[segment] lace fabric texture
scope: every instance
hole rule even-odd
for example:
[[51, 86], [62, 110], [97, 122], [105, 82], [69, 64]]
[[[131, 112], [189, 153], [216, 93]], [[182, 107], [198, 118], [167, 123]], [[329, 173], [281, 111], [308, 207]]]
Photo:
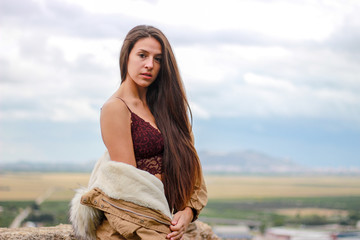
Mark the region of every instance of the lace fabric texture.
[[147, 171], [152, 174], [154, 175], [157, 174], [161, 174], [162, 172], [162, 157], [160, 156], [155, 156], [148, 159], [141, 159], [137, 160], [137, 167], [140, 169]]
[[137, 168], [147, 171], [152, 174], [162, 174], [162, 159], [164, 147], [164, 141], [161, 133], [148, 122], [143, 119], [131, 111], [131, 131]]

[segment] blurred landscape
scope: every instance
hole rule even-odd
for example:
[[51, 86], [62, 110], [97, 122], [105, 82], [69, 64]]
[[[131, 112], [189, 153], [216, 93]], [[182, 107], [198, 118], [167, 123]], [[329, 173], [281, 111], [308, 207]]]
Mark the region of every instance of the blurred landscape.
[[[327, 236], [339, 236], [345, 233], [357, 239], [360, 216], [360, 175], [357, 169], [326, 169], [306, 168], [285, 159], [279, 159], [254, 151], [246, 151], [237, 153], [219, 154], [214, 154], [207, 152], [199, 153], [202, 160], [209, 197], [209, 203], [199, 216], [201, 220], [211, 225], [216, 233], [225, 239], [281, 239], [276, 237], [278, 232], [288, 231], [294, 235], [303, 233], [293, 233], [294, 229], [308, 233], [315, 230], [323, 233]], [[73, 195], [76, 188], [87, 185], [91, 170], [95, 162], [90, 162], [86, 164], [49, 164], [21, 161], [23, 162], [1, 164], [0, 179], [0, 227], [8, 227], [14, 224], [14, 219], [24, 212], [25, 218], [16, 221], [18, 226], [51, 226], [63, 223], [68, 223], [68, 214], [69, 202]]]
[[201, 220], [211, 225], [215, 233], [224, 239], [281, 240], [360, 240], [360, 94], [360, 47], [360, 1], [265, 1], [261, 0], [245, 1], [170, 1], [116, 1], [0, 0], [0, 23], [2, 34], [0, 38], [0, 227], [33, 226], [49, 226], [68, 222], [68, 208], [75, 189], [86, 184], [97, 157], [104, 151], [99, 125], [99, 113], [103, 104], [119, 85], [120, 79], [118, 62], [120, 49], [126, 33], [137, 24], [154, 25], [162, 30], [171, 42], [181, 73], [194, 118], [193, 130], [208, 187], [209, 203], [200, 215]]
[[[351, 167], [347, 166], [339, 167], [328, 166], [324, 165], [319, 167], [310, 166], [306, 166], [292, 160], [284, 158], [273, 157], [261, 152], [252, 150], [248, 150], [244, 151], [223, 153], [219, 153], [207, 151], [202, 151], [198, 153], [201, 160], [203, 169], [206, 174], [262, 174], [278, 175], [279, 174], [300, 174], [351, 175], [360, 175], [360, 167], [356, 166]], [[76, 162], [40, 162], [23, 160], [21, 161], [0, 163], [0, 171], [27, 172], [27, 171], [34, 172], [91, 172], [96, 160], [78, 163]]]

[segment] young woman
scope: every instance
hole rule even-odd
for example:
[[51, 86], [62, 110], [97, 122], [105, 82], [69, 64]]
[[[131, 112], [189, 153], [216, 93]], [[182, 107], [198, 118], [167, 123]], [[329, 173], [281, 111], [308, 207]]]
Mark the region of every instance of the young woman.
[[100, 121], [103, 140], [107, 150], [105, 154], [98, 162], [93, 171], [88, 188], [78, 191], [72, 202], [70, 217], [77, 235], [82, 238], [119, 239], [182, 239], [190, 222], [194, 221], [207, 201], [206, 187], [203, 180], [200, 162], [195, 149], [188, 115], [190, 111], [175, 58], [168, 40], [160, 30], [151, 26], [140, 25], [130, 30], [124, 41], [120, 55], [121, 85], [102, 107]]

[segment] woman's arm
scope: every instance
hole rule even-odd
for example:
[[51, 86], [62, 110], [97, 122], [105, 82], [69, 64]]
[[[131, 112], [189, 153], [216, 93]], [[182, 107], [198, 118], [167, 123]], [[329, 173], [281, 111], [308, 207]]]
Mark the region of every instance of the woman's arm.
[[205, 183], [203, 176], [202, 175], [201, 183], [196, 183], [194, 192], [192, 195], [190, 200], [184, 210], [177, 212], [174, 216], [170, 228], [172, 232], [168, 234], [167, 238], [173, 240], [181, 239], [181, 238], [185, 233], [187, 229], [189, 224], [197, 219], [200, 212], [205, 206], [207, 203], [207, 191]]
[[167, 238], [172, 240], [176, 240], [181, 239], [187, 230], [187, 229], [193, 218], [194, 218], [192, 209], [188, 207], [185, 207], [185, 209], [181, 211], [178, 211], [174, 216], [171, 222], [170, 230], [172, 231], [171, 233], [167, 235]]
[[[193, 217], [192, 221], [194, 221], [197, 219], [200, 212], [206, 205], [208, 200], [207, 195], [207, 190], [203, 174], [201, 171], [201, 182], [197, 182], [195, 185], [194, 191], [192, 195], [191, 196], [190, 200], [186, 206], [192, 209], [193, 211]], [[195, 140], [193, 132], [191, 131], [190, 135], [191, 137], [192, 143], [195, 144]]]
[[116, 99], [111, 99], [106, 102], [102, 108], [101, 113], [100, 120], [101, 132], [104, 144], [108, 150], [111, 160], [116, 161], [123, 162], [132, 165], [136, 167], [136, 163], [135, 158], [131, 133], [131, 115], [128, 109], [124, 103]]
[[195, 221], [200, 213], [201, 210], [206, 206], [208, 199], [207, 194], [207, 190], [204, 178], [202, 175], [201, 183], [196, 184], [195, 187], [194, 191], [190, 199], [190, 200], [186, 206], [192, 209], [194, 214], [192, 221]]

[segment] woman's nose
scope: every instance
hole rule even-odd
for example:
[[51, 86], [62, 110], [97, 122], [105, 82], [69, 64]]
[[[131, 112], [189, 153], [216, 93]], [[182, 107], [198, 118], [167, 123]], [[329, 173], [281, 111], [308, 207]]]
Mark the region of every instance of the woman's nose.
[[153, 67], [153, 63], [154, 59], [151, 57], [149, 57], [146, 62], [145, 64], [145, 68], [150, 69], [154, 68]]

